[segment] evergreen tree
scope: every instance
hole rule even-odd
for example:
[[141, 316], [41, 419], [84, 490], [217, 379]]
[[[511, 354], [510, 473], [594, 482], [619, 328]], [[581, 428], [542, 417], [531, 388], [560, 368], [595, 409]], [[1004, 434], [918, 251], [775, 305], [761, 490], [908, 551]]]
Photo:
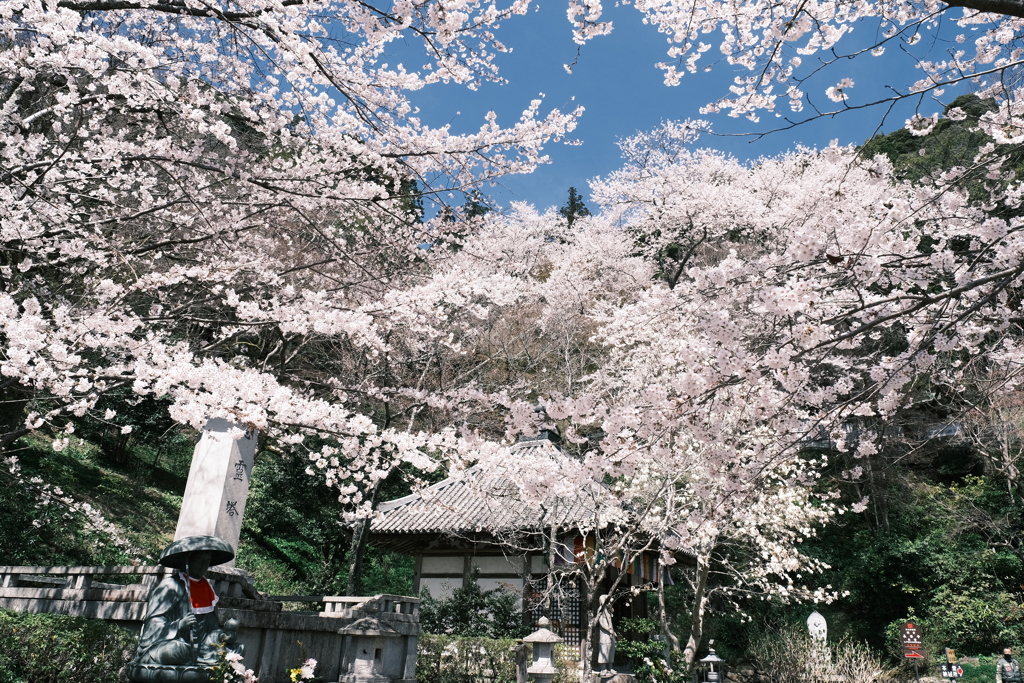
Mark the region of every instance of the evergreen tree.
[[474, 189], [467, 195], [462, 207], [462, 213], [467, 219], [471, 219], [484, 216], [491, 212], [492, 208], [488, 203], [487, 197], [478, 189]]
[[577, 217], [590, 216], [591, 213], [584, 203], [582, 198], [578, 193], [575, 187], [570, 187], [567, 202], [559, 209], [559, 213], [566, 219], [568, 228], [571, 228]]

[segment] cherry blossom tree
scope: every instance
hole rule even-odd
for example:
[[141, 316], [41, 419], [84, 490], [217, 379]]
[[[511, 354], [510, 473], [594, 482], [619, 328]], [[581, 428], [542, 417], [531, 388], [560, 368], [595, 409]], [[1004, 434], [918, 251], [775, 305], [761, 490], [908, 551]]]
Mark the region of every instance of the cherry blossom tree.
[[[1020, 367], [1021, 188], [999, 167], [1005, 151], [993, 143], [973, 162], [992, 176], [987, 202], [972, 203], [955, 168], [914, 185], [897, 180], [885, 158], [860, 159], [852, 149], [801, 150], [748, 165], [716, 152], [691, 150], [702, 122], [673, 123], [625, 142], [625, 167], [592, 185], [601, 213], [569, 221], [519, 205], [507, 213], [423, 222], [416, 202], [426, 193], [455, 189], [543, 163], [542, 145], [571, 133], [577, 112], [542, 114], [538, 99], [508, 128], [491, 116], [471, 135], [423, 126], [405, 94], [443, 80], [471, 85], [495, 77], [496, 24], [527, 9], [525, 0], [503, 8], [483, 2], [376, 5], [343, 1], [198, 3], [191, 0], [9, 0], [0, 6], [0, 368], [0, 448], [32, 429], [48, 429], [59, 451], [83, 419], [111, 421], [118, 408], [101, 401], [161, 397], [175, 420], [198, 427], [209, 417], [225, 417], [310, 456], [310, 467], [365, 517], [379, 483], [395, 469], [432, 470], [444, 455], [503, 473], [529, 502], [600, 484], [607, 495], [581, 533], [619, 528], [623, 553], [640, 545], [688, 548], [697, 557], [687, 658], [695, 656], [709, 595], [832, 599], [803, 578], [823, 568], [800, 552], [800, 542], [840, 510], [818, 483], [828, 457], [805, 454], [807, 439], [821, 432], [853, 459], [874, 453], [884, 425], [926, 386], [954, 395], [964, 392], [966, 358]], [[774, 108], [778, 82], [795, 107], [803, 101], [791, 47], [802, 53], [830, 52], [859, 18], [878, 16], [893, 43], [931, 26], [942, 7], [925, 4], [749, 6], [677, 3], [637, 6], [679, 43], [671, 55], [695, 69], [700, 34], [722, 29], [728, 59], [755, 72], [715, 107], [743, 115]], [[961, 21], [965, 32], [978, 31], [977, 54], [923, 65], [929, 80], [918, 92], [1015, 64], [1014, 21], [970, 11]], [[511, 459], [499, 439], [536, 429], [536, 400], [562, 425], [573, 457], [546, 462]], [[1006, 96], [977, 122], [998, 143], [1018, 142], [1016, 100]], [[388, 44], [401, 38], [420, 41], [427, 57], [417, 72], [384, 62]], [[580, 41], [605, 31], [598, 1], [570, 5]], [[853, 83], [840, 79], [827, 94], [848, 107]], [[914, 119], [911, 132], [928, 133], [938, 117]]]
[[1022, 404], [1019, 386], [1020, 378], [1020, 367], [1016, 364], [1009, 366], [993, 363], [986, 368], [983, 377], [973, 378], [972, 385], [978, 388], [978, 399], [948, 427], [975, 447], [984, 458], [987, 471], [996, 478], [1004, 482], [1008, 492], [1017, 501], [1024, 499], [1024, 480], [1021, 475], [1021, 461], [1024, 454], [1024, 442], [1022, 438]]
[[[781, 117], [775, 130], [790, 128], [811, 119], [879, 105], [885, 112], [901, 100], [914, 100], [921, 109], [928, 97], [941, 98], [947, 88], [967, 82], [982, 88], [982, 97], [999, 96], [1002, 108], [985, 122], [1007, 140], [1020, 141], [1020, 117], [1016, 91], [1021, 55], [1019, 33], [1024, 7], [1013, 0], [976, 0], [872, 2], [856, 3], [756, 2], [743, 5], [717, 0], [676, 0], [669, 2], [633, 1], [634, 7], [667, 38], [666, 59], [658, 64], [667, 85], [678, 85], [688, 73], [721, 68], [720, 61], [736, 75], [726, 93], [706, 105], [704, 113], [723, 112], [757, 121], [765, 113]], [[855, 61], [883, 58], [891, 60], [906, 59], [921, 71], [914, 83], [886, 82], [886, 95], [873, 92], [860, 98], [849, 65]], [[569, 13], [576, 41], [581, 44], [612, 30], [611, 22], [602, 21], [602, 0], [573, 0]], [[906, 123], [916, 130], [925, 130], [936, 121], [931, 111], [920, 112]]]
[[[526, 10], [525, 4], [462, 3], [376, 7], [364, 3], [95, 1], [13, 0], [0, 7], [0, 396], [0, 449], [33, 428], [57, 431], [54, 447], [60, 450], [79, 419], [112, 420], [117, 407], [100, 408], [103, 397], [167, 397], [173, 419], [196, 426], [218, 415], [294, 444], [313, 434], [328, 440], [314, 459], [337, 465], [339, 447], [359, 479], [343, 476], [342, 495], [360, 501], [363, 481], [376, 482], [400, 461], [431, 468], [424, 449], [441, 447], [450, 436], [396, 426], [389, 393], [395, 382], [396, 332], [451, 313], [437, 298], [415, 303], [403, 293], [444, 250], [420, 248], [444, 229], [424, 226], [416, 204], [424, 194], [459, 188], [502, 174], [524, 172], [545, 161], [540, 148], [573, 130], [576, 112], [542, 114], [540, 98], [505, 128], [490, 114], [478, 131], [460, 134], [423, 125], [407, 97], [408, 92], [442, 80], [472, 85], [496, 77], [492, 57], [504, 49], [491, 31], [499, 21]], [[385, 61], [385, 48], [398, 38], [420, 41], [424, 59], [417, 72]]]
[[[988, 206], [973, 206], [953, 170], [928, 187], [895, 181], [885, 159], [857, 160], [853, 150], [802, 151], [748, 165], [710, 151], [691, 152], [684, 144], [697, 126], [671, 126], [626, 142], [627, 167], [594, 184], [595, 196], [633, 233], [638, 249], [657, 262], [667, 287], [652, 287], [639, 302], [616, 311], [601, 330], [610, 356], [594, 380], [620, 407], [603, 414], [605, 472], [620, 472], [638, 462], [671, 460], [678, 449], [700, 450], [705, 469], [694, 481], [704, 507], [712, 500], [723, 509], [693, 515], [702, 534], [744, 527], [744, 505], [774, 467], [797, 461], [810, 469], [792, 480], [796, 487], [810, 487], [815, 469], [801, 451], [820, 429], [855, 461], [877, 451], [884, 425], [923, 396], [939, 393], [966, 405], [979, 387], [970, 378], [976, 367], [1002, 368], [1001, 377], [1016, 377], [1020, 368], [1018, 317], [1021, 263], [1016, 255], [1020, 218], [994, 218]], [[708, 542], [678, 526], [675, 531], [688, 547], [709, 548]], [[1020, 205], [1012, 185], [1002, 194], [1012, 208]], [[739, 518], [727, 525], [720, 522], [732, 506]], [[861, 477], [855, 466], [845, 476]]]
[[[833, 462], [850, 462], [838, 476], [853, 482], [864, 476], [856, 462], [878, 451], [887, 425], [923, 396], [938, 393], [966, 400], [975, 391], [970, 374], [985, 365], [1019, 368], [1020, 237], [1019, 190], [1011, 183], [996, 187], [1001, 211], [972, 201], [955, 168], [924, 185], [899, 181], [885, 158], [861, 159], [852, 148], [804, 150], [747, 164], [713, 151], [690, 149], [700, 123], [671, 124], [624, 142], [625, 167], [591, 185], [602, 212], [559, 231], [553, 216], [526, 212], [490, 219], [477, 242], [439, 266], [434, 277], [470, 274], [479, 295], [535, 305], [536, 334], [545, 335], [550, 316], [579, 317], [571, 332], [599, 345], [590, 352], [591, 371], [569, 385], [525, 376], [522, 384], [468, 398], [507, 415], [508, 436], [538, 428], [533, 403], [537, 395], [579, 453], [568, 461], [526, 462], [483, 440], [469, 455], [520, 487], [520, 498], [538, 502], [600, 482], [609, 486], [594, 528], [644, 530], [631, 541], [690, 549], [698, 560], [692, 579], [694, 605], [684, 653], [691, 663], [701, 640], [704, 612], [710, 595], [830, 600], [836, 593], [809, 580], [824, 567], [800, 552], [801, 541], [843, 509], [820, 479]], [[554, 376], [561, 372], [554, 356], [535, 362]], [[571, 254], [583, 246], [591, 266], [584, 270]], [[866, 508], [864, 500], [845, 503], [855, 514]], [[822, 438], [831, 445], [822, 452], [808, 449]], [[502, 316], [518, 309], [508, 305], [490, 311]], [[501, 263], [501, 278], [483, 275]], [[631, 273], [627, 279], [607, 280], [611, 273]], [[586, 273], [603, 274], [587, 286]]]
[[[666, 413], [666, 405], [683, 406], [659, 392], [679, 368], [666, 369], [666, 376], [651, 376], [649, 354], [660, 355], [661, 344], [684, 345], [692, 331], [665, 319], [637, 322], [651, 297], [665, 297], [665, 307], [676, 307], [675, 291], [658, 283], [656, 265], [636, 248], [635, 231], [621, 229], [623, 214], [612, 206], [602, 216], [579, 218], [571, 228], [553, 210], [541, 215], [522, 205], [506, 216], [491, 216], [457, 254], [436, 265], [430, 289], [442, 285], [462, 295], [471, 286], [479, 305], [489, 301], [486, 325], [479, 316], [466, 328], [448, 328], [460, 344], [432, 361], [442, 367], [473, 368], [472, 383], [459, 383], [446, 406], [482, 434], [475, 444], [468, 430], [466, 457], [489, 473], [481, 481], [513, 483], [516, 502], [536, 505], [539, 519], [560, 519], [542, 530], [547, 551], [560, 547], [564, 536], [589, 538], [600, 551], [583, 555], [561, 567], [549, 591], [582, 582], [590, 599], [582, 660], [588, 669], [595, 625], [615, 601], [598, 603], [610, 583], [614, 599], [630, 599], [615, 564], [657, 550], [669, 566], [681, 550], [696, 560], [694, 618], [685, 653], [691, 662], [700, 642], [707, 603], [715, 595], [832, 600], [834, 591], [804, 587], [800, 576], [817, 574], [824, 566], [799, 552], [799, 541], [838, 511], [830, 493], [815, 490], [821, 462], [795, 457], [796, 448], [780, 454], [770, 426], [759, 435], [742, 433], [744, 396], [721, 397], [737, 415], [719, 415], [698, 434], [693, 428], [708, 416], [684, 418], [681, 412]], [[565, 427], [562, 454], [531, 457], [510, 453], [496, 442], [492, 414], [506, 416], [508, 440], [542, 427], [533, 401], [540, 396], [550, 417]], [[513, 548], [538, 540], [538, 530], [497, 529]], [[514, 377], [505, 367], [518, 358], [504, 353], [507, 348], [530, 348], [530, 364]], [[577, 506], [580, 495], [587, 495], [586, 515], [565, 522], [563, 508]], [[613, 339], [620, 318], [633, 326], [629, 345]], [[722, 444], [723, 424], [734, 424], [735, 438]], [[494, 344], [493, 330], [500, 330], [505, 345]], [[560, 553], [573, 558], [577, 549], [565, 546]], [[652, 423], [655, 413], [665, 422]]]

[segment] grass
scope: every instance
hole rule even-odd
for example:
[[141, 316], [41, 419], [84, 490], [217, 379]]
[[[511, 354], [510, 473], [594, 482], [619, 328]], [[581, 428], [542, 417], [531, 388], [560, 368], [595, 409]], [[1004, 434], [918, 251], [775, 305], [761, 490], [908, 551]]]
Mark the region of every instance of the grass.
[[[117, 527], [123, 540], [120, 544], [108, 534], [90, 532], [84, 520], [63, 520], [66, 524], [48, 525], [57, 534], [80, 532], [96, 544], [94, 552], [71, 553], [97, 564], [133, 562], [155, 563], [160, 551], [171, 541], [181, 503], [185, 479], [175, 472], [160, 472], [161, 476], [153, 477], [105, 462], [102, 451], [94, 445], [77, 438], [72, 438], [67, 448], [60, 452], [53, 451], [48, 440], [41, 435], [32, 434], [21, 439], [11, 453], [17, 456], [25, 474], [51, 484], [81, 503], [87, 503], [100, 512], [103, 518]], [[44, 565], [66, 553], [58, 552], [55, 558], [46, 557], [55, 545], [74, 545], [68, 538], [54, 538], [52, 544], [44, 544], [39, 549], [38, 558], [26, 557], [21, 561]]]

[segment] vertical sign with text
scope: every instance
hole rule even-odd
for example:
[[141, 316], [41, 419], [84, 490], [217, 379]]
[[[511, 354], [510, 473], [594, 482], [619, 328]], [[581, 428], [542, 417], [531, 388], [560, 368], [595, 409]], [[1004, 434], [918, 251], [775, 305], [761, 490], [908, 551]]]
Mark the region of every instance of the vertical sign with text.
[[[237, 550], [257, 444], [256, 432], [247, 427], [222, 419], [212, 419], [207, 422], [194, 453], [174, 540], [190, 536], [210, 535], [219, 537]], [[224, 566], [234, 566], [232, 561]]]
[[905, 622], [901, 628], [901, 638], [904, 657], [915, 659], [923, 659], [922, 646], [922, 640], [920, 627], [911, 622]]

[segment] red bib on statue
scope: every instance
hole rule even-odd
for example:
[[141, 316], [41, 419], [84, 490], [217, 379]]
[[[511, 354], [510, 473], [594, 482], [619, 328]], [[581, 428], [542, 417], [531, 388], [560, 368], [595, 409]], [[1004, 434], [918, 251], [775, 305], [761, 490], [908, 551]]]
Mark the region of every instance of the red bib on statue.
[[214, 611], [218, 599], [211, 585], [207, 579], [193, 580], [182, 572], [182, 578], [186, 581], [191, 610], [195, 614], [204, 614]]

